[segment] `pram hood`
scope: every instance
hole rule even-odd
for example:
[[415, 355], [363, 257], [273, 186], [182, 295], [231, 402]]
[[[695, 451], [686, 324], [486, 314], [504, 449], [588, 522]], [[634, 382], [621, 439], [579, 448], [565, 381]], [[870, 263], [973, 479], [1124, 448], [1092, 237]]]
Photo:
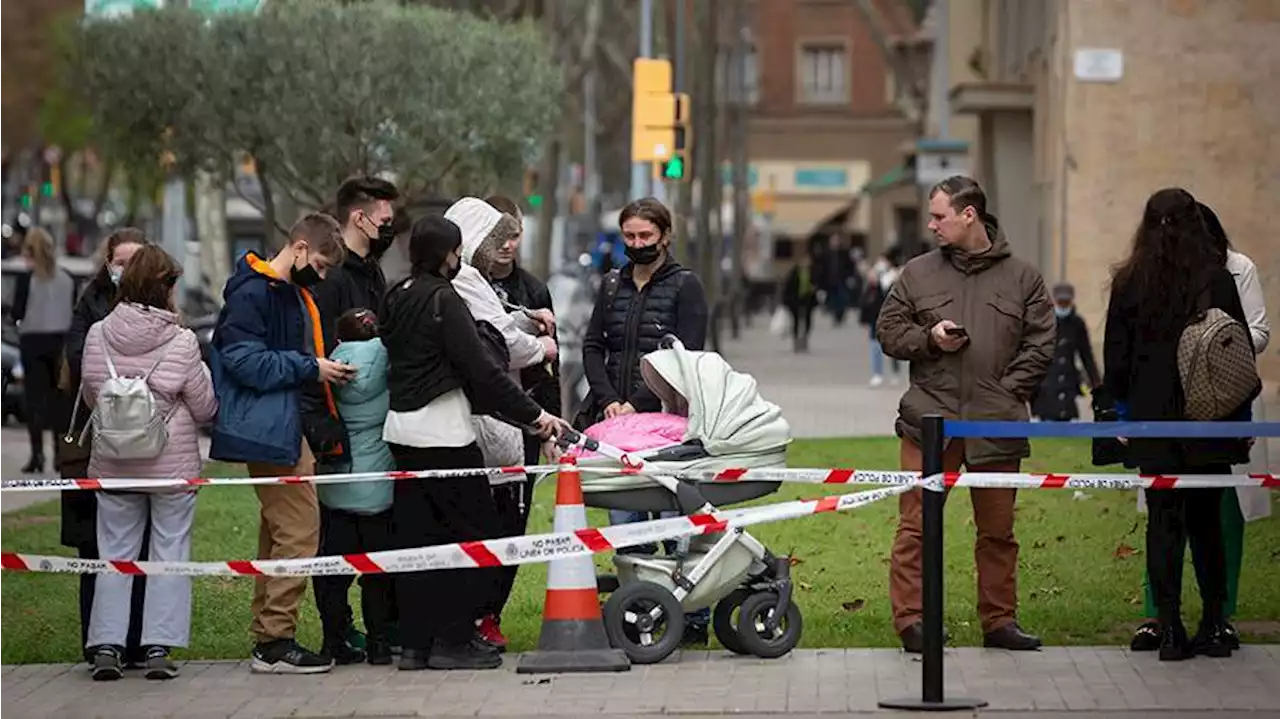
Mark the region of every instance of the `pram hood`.
[[[718, 471], [730, 468], [770, 468], [786, 466], [786, 448], [791, 440], [790, 427], [778, 406], [761, 398], [755, 378], [735, 370], [717, 353], [686, 350], [677, 344], [676, 348], [653, 351], [641, 360], [641, 373], [648, 387], [659, 397], [667, 411], [688, 416], [682, 448], [693, 449], [678, 460], [667, 459], [672, 453], [658, 449], [632, 455], [646, 460], [642, 473], [630, 471], [608, 457], [592, 457], [581, 462], [584, 467], [619, 470], [583, 474], [584, 497], [588, 506], [635, 511], [665, 511], [679, 509], [674, 495], [651, 477], [683, 471]], [[776, 492], [777, 483], [754, 482], [702, 483], [706, 499], [716, 505], [729, 505]]]
[[766, 453], [785, 448], [790, 441], [790, 427], [778, 406], [761, 398], [756, 380], [750, 375], [735, 371], [718, 353], [688, 350], [678, 347], [653, 351], [641, 359], [641, 372], [646, 383], [668, 410], [689, 417], [684, 441], [698, 440], [709, 455], [716, 456]]

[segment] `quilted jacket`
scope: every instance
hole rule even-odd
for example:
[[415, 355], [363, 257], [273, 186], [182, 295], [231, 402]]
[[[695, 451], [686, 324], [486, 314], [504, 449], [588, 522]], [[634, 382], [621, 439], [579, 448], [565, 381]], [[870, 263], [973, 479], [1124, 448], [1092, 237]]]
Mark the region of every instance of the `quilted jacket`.
[[165, 451], [156, 459], [112, 460], [90, 455], [89, 474], [94, 477], [145, 478], [189, 478], [199, 476], [202, 466], [197, 426], [211, 421], [216, 414], [217, 405], [209, 370], [202, 360], [198, 342], [193, 332], [180, 326], [177, 315], [168, 311], [131, 303], [121, 303], [103, 320], [91, 328], [86, 338], [81, 369], [86, 403], [92, 407], [101, 388], [110, 375], [106, 359], [108, 353], [120, 376], [143, 376], [160, 359], [148, 383], [163, 412], [172, 412], [167, 424], [169, 435]]

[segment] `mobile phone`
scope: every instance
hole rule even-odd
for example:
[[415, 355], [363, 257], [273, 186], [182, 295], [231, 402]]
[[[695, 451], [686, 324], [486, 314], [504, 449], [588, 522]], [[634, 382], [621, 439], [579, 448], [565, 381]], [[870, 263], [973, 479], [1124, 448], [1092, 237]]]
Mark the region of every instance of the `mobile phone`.
[[968, 337], [967, 330], [962, 326], [948, 327], [944, 331], [948, 336], [955, 337]]

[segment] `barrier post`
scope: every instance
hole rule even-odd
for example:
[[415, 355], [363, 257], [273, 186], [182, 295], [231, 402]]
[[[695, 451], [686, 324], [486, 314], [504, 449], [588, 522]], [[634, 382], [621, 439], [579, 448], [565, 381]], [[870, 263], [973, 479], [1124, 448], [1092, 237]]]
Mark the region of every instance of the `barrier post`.
[[[984, 699], [944, 696], [944, 537], [943, 524], [946, 495], [944, 491], [925, 488], [922, 492], [922, 611], [923, 616], [922, 691], [920, 698], [893, 699], [879, 702], [879, 707], [916, 711], [953, 711], [970, 710], [988, 706]], [[938, 476], [944, 472], [945, 435], [943, 418], [938, 415], [926, 415], [922, 421], [922, 477]]]

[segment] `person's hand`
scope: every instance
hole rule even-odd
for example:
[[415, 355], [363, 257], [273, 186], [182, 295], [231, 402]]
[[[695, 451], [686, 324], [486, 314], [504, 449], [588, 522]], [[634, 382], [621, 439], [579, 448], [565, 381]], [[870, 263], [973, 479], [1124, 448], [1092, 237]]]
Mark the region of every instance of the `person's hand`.
[[337, 384], [344, 384], [354, 378], [357, 370], [355, 366], [324, 358], [317, 358], [319, 381]]
[[553, 313], [549, 309], [526, 310], [527, 315], [539, 324], [543, 332], [552, 337], [556, 336], [556, 319]]
[[605, 418], [608, 419], [627, 414], [633, 414], [637, 410], [628, 402], [613, 402], [605, 408]]
[[546, 441], [542, 443], [542, 454], [547, 462], [553, 464], [558, 463], [564, 454], [559, 445], [553, 441]]
[[564, 420], [548, 413], [544, 410], [534, 422], [538, 436], [544, 439], [548, 439], [558, 435], [564, 427], [568, 427], [568, 423]]
[[553, 337], [547, 336], [537, 338], [544, 348], [544, 359], [548, 362], [555, 362], [558, 358], [558, 346]]
[[964, 335], [949, 335], [946, 330], [960, 327], [951, 320], [942, 320], [930, 330], [930, 335], [933, 342], [938, 348], [947, 353], [951, 353], [961, 350], [970, 340]]

